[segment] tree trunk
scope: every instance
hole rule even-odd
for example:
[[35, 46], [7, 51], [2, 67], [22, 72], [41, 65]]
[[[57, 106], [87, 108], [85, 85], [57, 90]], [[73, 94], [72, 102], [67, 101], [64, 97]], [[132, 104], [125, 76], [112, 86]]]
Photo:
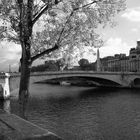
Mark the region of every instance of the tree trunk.
[[20, 111], [20, 116], [24, 118], [25, 118], [25, 112], [28, 101], [29, 94], [29, 90], [30, 76], [30, 69], [31, 65], [30, 60], [30, 50], [26, 49], [26, 48], [30, 47], [30, 44], [28, 44], [25, 42], [23, 42], [22, 44], [23, 46], [21, 47], [25, 46], [25, 48], [22, 53], [21, 64], [21, 73], [20, 82], [19, 95]]
[[20, 81], [19, 94], [20, 112], [20, 116], [24, 118], [25, 118], [25, 112], [29, 95], [29, 86], [30, 76], [31, 58], [31, 53], [30, 55], [31, 48], [32, 30], [33, 26], [32, 22], [33, 8], [33, 0], [23, 1], [24, 0], [19, 0], [18, 3], [19, 3], [20, 11], [20, 21], [19, 25], [20, 35], [20, 39], [22, 50], [22, 56], [20, 61], [21, 65], [21, 69], [20, 67], [21, 73]]
[[21, 117], [25, 118], [25, 112], [28, 101], [29, 93], [29, 89], [30, 73], [30, 64], [28, 64], [28, 61], [22, 57], [21, 68], [21, 77], [20, 82], [19, 97], [20, 109], [20, 113]]

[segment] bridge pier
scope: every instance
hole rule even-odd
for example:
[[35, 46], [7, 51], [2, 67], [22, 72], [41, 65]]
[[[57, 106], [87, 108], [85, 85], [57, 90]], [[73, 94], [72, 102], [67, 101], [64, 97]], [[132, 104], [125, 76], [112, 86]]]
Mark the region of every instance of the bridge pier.
[[9, 80], [10, 76], [9, 73], [4, 73], [4, 74], [0, 76], [0, 99], [8, 99], [10, 97], [10, 93]]

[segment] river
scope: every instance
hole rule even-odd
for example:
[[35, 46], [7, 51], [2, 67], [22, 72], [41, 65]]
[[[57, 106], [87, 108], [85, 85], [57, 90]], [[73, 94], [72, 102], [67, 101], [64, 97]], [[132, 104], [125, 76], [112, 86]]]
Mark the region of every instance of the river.
[[[65, 140], [139, 140], [140, 138], [140, 93], [138, 89], [133, 90], [121, 89], [116, 90], [116, 89], [112, 90], [112, 89], [108, 90], [98, 89], [86, 87], [63, 86], [42, 84], [33, 84], [30, 89], [30, 93], [31, 93], [26, 113], [28, 120], [56, 134], [61, 137]], [[13, 113], [18, 114], [18, 103], [16, 94], [13, 91], [11, 101], [7, 101], [3, 103], [1, 101], [0, 107], [9, 110]]]

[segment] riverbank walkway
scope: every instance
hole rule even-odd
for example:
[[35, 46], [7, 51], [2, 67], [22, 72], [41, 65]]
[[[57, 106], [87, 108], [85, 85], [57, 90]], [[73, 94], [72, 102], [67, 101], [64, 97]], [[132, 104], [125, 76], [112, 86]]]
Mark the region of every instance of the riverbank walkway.
[[45, 129], [41, 128], [34, 124], [17, 116], [13, 114], [8, 113], [3, 110], [0, 110], [0, 140], [62, 140], [59, 138], [54, 134]]

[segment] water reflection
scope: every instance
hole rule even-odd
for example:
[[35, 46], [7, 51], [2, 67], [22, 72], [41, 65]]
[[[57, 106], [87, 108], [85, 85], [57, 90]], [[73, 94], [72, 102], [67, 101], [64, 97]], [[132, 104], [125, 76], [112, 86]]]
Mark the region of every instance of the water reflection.
[[[140, 95], [138, 90], [130, 90], [108, 89], [104, 90], [100, 89], [83, 88], [71, 87], [65, 87], [46, 85], [33, 85], [31, 88], [31, 97], [28, 104], [27, 109], [27, 114], [28, 120], [38, 125], [55, 133], [64, 139], [69, 140], [130, 140], [139, 140], [140, 132]], [[18, 107], [18, 102], [17, 98], [11, 100], [11, 112], [17, 114], [19, 113]]]
[[0, 108], [7, 112], [8, 113], [12, 112], [11, 111], [10, 102], [10, 100], [1, 100], [0, 103]]
[[[23, 105], [24, 104], [20, 104], [17, 102], [15, 109], [17, 109], [16, 114], [21, 117], [25, 119], [27, 119], [26, 108], [27, 110], [27, 102]], [[12, 113], [11, 108], [11, 103], [10, 99], [8, 100], [0, 100], [0, 109], [1, 109], [8, 113]]]

